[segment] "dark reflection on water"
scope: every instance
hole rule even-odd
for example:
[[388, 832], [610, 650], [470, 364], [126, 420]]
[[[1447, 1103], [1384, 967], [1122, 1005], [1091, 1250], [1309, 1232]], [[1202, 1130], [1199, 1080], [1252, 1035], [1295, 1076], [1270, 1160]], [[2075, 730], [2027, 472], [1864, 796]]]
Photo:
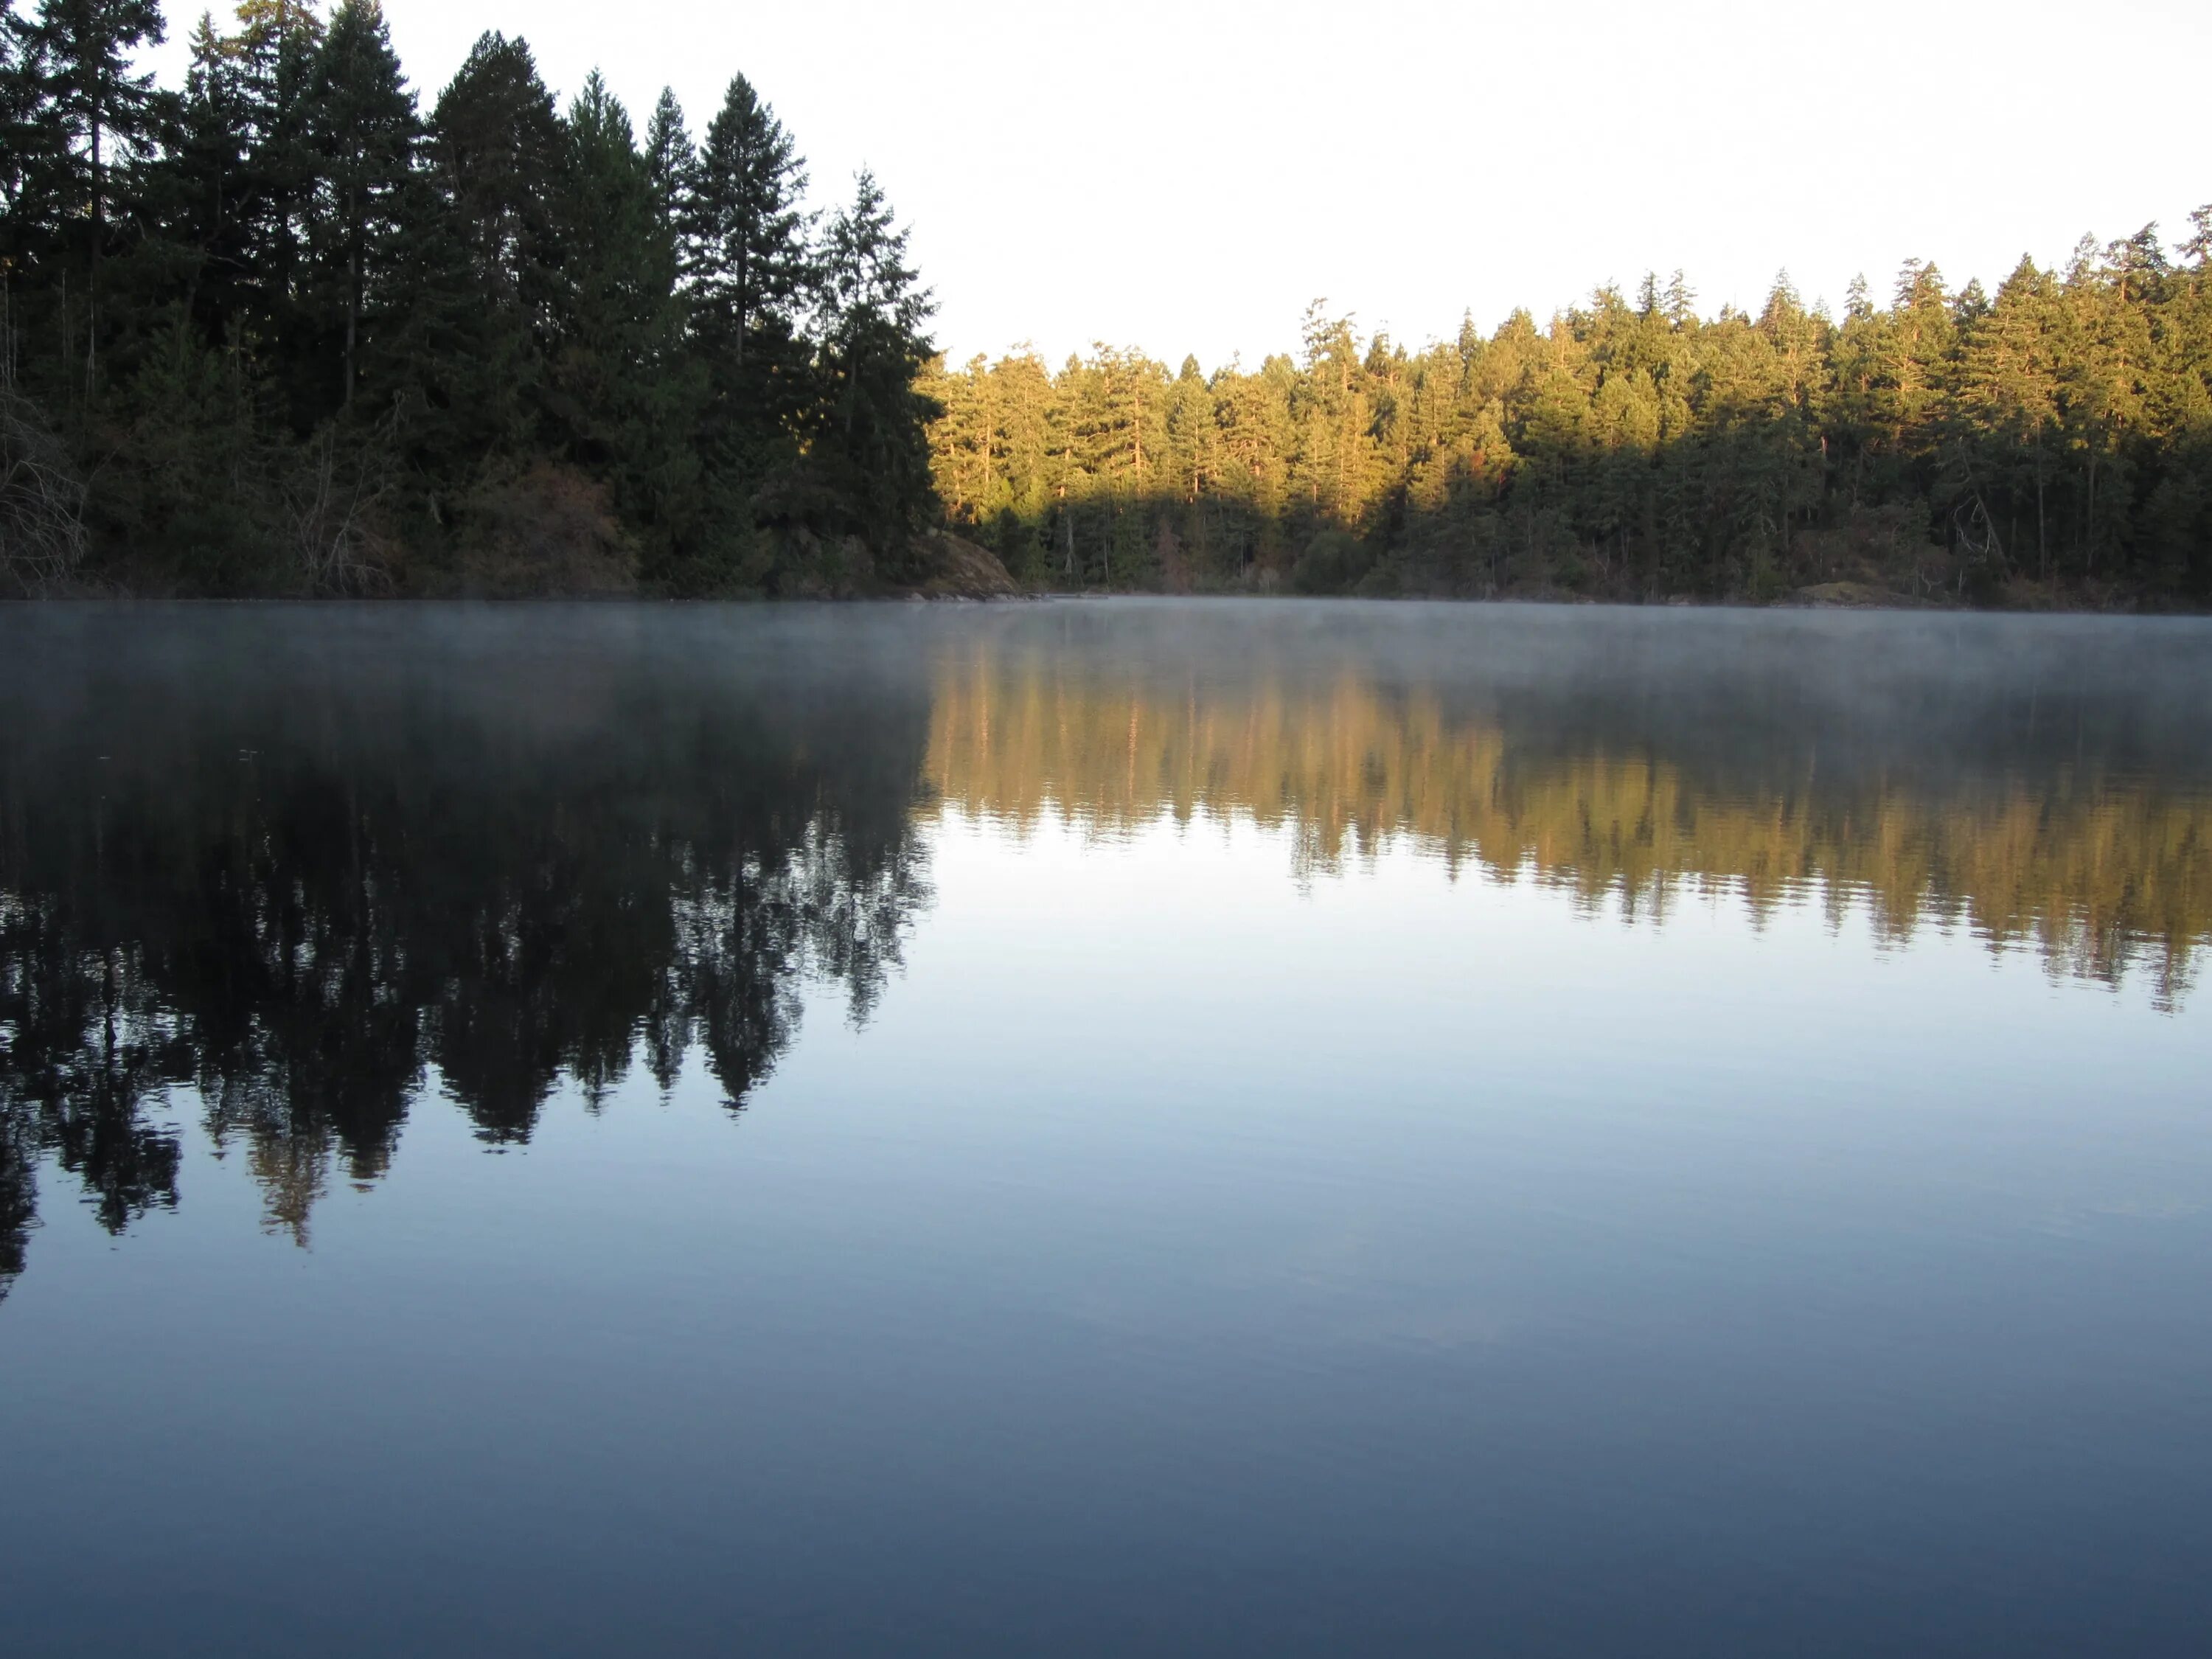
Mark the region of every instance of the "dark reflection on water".
[[654, 612], [380, 613], [218, 610], [12, 616], [6, 702], [16, 714], [0, 778], [0, 1020], [8, 1155], [1, 1275], [20, 1271], [36, 1146], [83, 1182], [111, 1230], [178, 1199], [174, 1139], [143, 1121], [145, 1103], [175, 1085], [198, 1090], [212, 1139], [245, 1143], [275, 1220], [301, 1235], [334, 1172], [357, 1184], [381, 1176], [430, 1066], [486, 1142], [522, 1142], [563, 1073], [599, 1092], [641, 1065], [668, 1087], [695, 1043], [736, 1109], [793, 1041], [802, 972], [841, 980], [864, 1016], [927, 891], [909, 814], [927, 714], [923, 686], [896, 641], [866, 654], [771, 628], [756, 639]]
[[[424, 1224], [393, 1196], [418, 1129], [460, 1124], [485, 1151], [521, 1150], [550, 1134], [554, 1096], [708, 1080], [733, 1115], [799, 1066], [801, 1012], [817, 987], [864, 1024], [904, 994], [894, 983], [934, 915], [933, 854], [988, 858], [1011, 892], [1028, 848], [1067, 830], [1103, 871], [1164, 823], [1261, 826], [1282, 912], [1407, 853], [1437, 887], [1534, 888], [1565, 912], [1559, 927], [1626, 922], [1661, 951], [1650, 972], [1599, 955], [1612, 996], [1679, 995], [1672, 925], [1710, 896], [1759, 928], [1805, 909], [1898, 957], [1961, 932], [2170, 1036], [2202, 1018], [2191, 995], [2212, 917], [2212, 630], [2195, 623], [1175, 604], [738, 611], [615, 607], [52, 609], [0, 612], [0, 1342], [34, 1297], [40, 1210], [71, 1189], [126, 1254], [164, 1249], [162, 1228], [135, 1224], [193, 1203], [198, 1149], [241, 1157], [266, 1225], [305, 1246], [349, 1185]], [[943, 1121], [870, 1121], [861, 1139], [784, 1153], [796, 1188], [844, 1192], [850, 1207], [765, 1209], [688, 1235], [715, 1250], [743, 1233], [762, 1262], [757, 1281], [655, 1232], [655, 1183], [630, 1173], [517, 1249], [585, 1286], [619, 1282], [571, 1308], [611, 1326], [659, 1297], [618, 1373], [532, 1371], [548, 1336], [533, 1317], [488, 1335], [436, 1310], [492, 1247], [470, 1239], [410, 1291], [422, 1352], [479, 1353], [579, 1414], [546, 1443], [598, 1482], [592, 1512], [647, 1513], [659, 1499], [599, 1465], [596, 1434], [680, 1483], [690, 1448], [621, 1437], [632, 1390], [744, 1364], [762, 1395], [664, 1410], [691, 1434], [770, 1425], [744, 1469], [793, 1510], [791, 1537], [887, 1550], [880, 1603], [812, 1544], [779, 1554], [741, 1481], [691, 1495], [700, 1545], [717, 1524], [780, 1561], [748, 1603], [781, 1620], [761, 1650], [1342, 1650], [1364, 1631], [1402, 1651], [2019, 1651], [2038, 1645], [1999, 1597], [1948, 1624], [1941, 1608], [1876, 1613], [1882, 1547], [1824, 1568], [1789, 1530], [1790, 1505], [1863, 1521], [1974, 1583], [1958, 1542], [2025, 1498], [1984, 1460], [2008, 1388], [2099, 1401], [2073, 1430], [2027, 1426], [2105, 1473], [2154, 1485], [2166, 1542], [2203, 1461], [2094, 1414], [2139, 1381], [2148, 1425], [2191, 1416], [2184, 1372], [2206, 1353], [2201, 1309], [2175, 1292], [2194, 1237], [2203, 1134], [2116, 1038], [2111, 1100], [2025, 1101], [2017, 1147], [1979, 1095], [2006, 1059], [1973, 1025], [2017, 1004], [2014, 979], [1960, 1014], [1938, 1048], [1868, 1029], [1869, 1105], [1790, 1141], [1797, 1091], [1819, 1090], [1793, 1033], [1686, 1003], [1686, 1044], [1572, 984], [1487, 1049], [1459, 1041], [1480, 1009], [1419, 980], [1386, 995], [1293, 931], [1311, 953], [1287, 981], [1328, 988], [1288, 1028], [1232, 999], [1155, 1073], [1129, 1068], [1150, 1042], [1188, 1041], [1163, 963], [1218, 940], [1115, 938], [1091, 958], [1039, 957], [1050, 984], [1018, 1011], [915, 985], [939, 1011], [949, 1052], [908, 1032], [877, 1088], [928, 1087]], [[353, 1457], [372, 1487], [381, 1460], [434, 1475], [457, 1452], [433, 1400], [350, 1407], [398, 1439]], [[2039, 1293], [2115, 1349], [2163, 1356], [2148, 1380], [2063, 1370], [2075, 1339], [2044, 1328]], [[1806, 1055], [1854, 1015], [1855, 981], [1829, 963], [1785, 1016]], [[445, 1615], [386, 1610], [358, 1650], [499, 1625], [448, 1582]], [[1916, 1456], [1966, 1483], [1933, 1493], [1948, 1538], [1895, 1519], [1880, 1484]], [[2187, 1586], [2145, 1569], [2148, 1612], [2114, 1651], [2184, 1651]], [[2052, 1255], [2045, 1235], [2114, 1216], [2163, 1219], [2110, 1258]], [[1086, 898], [1087, 861], [1004, 938], [1047, 952]], [[2069, 1188], [2019, 1247], [2004, 1231], [2076, 1158], [2124, 1189], [2078, 1202]], [[251, 1614], [191, 1588], [206, 1650], [283, 1650], [236, 1639]], [[726, 1605], [630, 1561], [690, 1632]], [[269, 1518], [233, 1540], [339, 1571]], [[2064, 1583], [2064, 1560], [2014, 1537], [2005, 1571]], [[248, 1304], [204, 1314], [247, 1346], [283, 1342]], [[328, 1293], [381, 1329], [402, 1292]], [[1018, 1465], [1016, 1487], [964, 1484], [964, 1455]], [[1451, 1113], [1391, 1116], [1391, 1103], [1462, 1090]], [[479, 1162], [441, 1201], [521, 1179]], [[530, 1412], [477, 1425], [488, 1444], [529, 1439]], [[606, 1633], [536, 1627], [545, 1650], [587, 1650]], [[1762, 1571], [1802, 1590], [1793, 1612], [1759, 1601]], [[2154, 1138], [2117, 1152], [2095, 1139], [2122, 1115]], [[142, 1642], [161, 1620], [131, 1601], [112, 1627]], [[1152, 847], [1146, 878], [1171, 881], [1188, 850]], [[1298, 1231], [1308, 1208], [1346, 1210], [1340, 1233]], [[1855, 1393], [1909, 1401], [1902, 1431]], [[2154, 1150], [2173, 1191], [2138, 1192]]]

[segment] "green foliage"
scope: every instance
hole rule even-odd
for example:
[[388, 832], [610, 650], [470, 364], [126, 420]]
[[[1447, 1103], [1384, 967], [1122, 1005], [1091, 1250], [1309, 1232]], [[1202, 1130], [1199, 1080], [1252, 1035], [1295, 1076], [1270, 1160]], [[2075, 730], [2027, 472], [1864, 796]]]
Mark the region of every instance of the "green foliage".
[[673, 97], [664, 93], [640, 142], [629, 113], [595, 74], [562, 112], [524, 40], [487, 33], [425, 114], [403, 74], [378, 0], [244, 0], [228, 21], [199, 21], [182, 92], [165, 94], [130, 64], [162, 28], [155, 0], [42, 0], [34, 15], [0, 0], [0, 369], [18, 447], [40, 455], [39, 513], [84, 498], [62, 536], [78, 584], [193, 592], [659, 587], [666, 592], [863, 591], [936, 508], [924, 428], [936, 409], [915, 386], [929, 356], [927, 296], [905, 260], [905, 242], [872, 182], [817, 236], [797, 145], [742, 76], [697, 150]]
[[1357, 538], [1340, 530], [1324, 530], [1316, 534], [1296, 562], [1291, 578], [1293, 587], [1301, 593], [1316, 595], [1349, 592], [1355, 589], [1374, 565], [1374, 554]]
[[20, 450], [41, 455], [38, 515], [76, 583], [188, 592], [466, 589], [494, 547], [502, 590], [575, 569], [673, 592], [851, 592], [898, 575], [914, 536], [950, 515], [1034, 586], [1770, 599], [1827, 583], [1954, 602], [2206, 604], [2212, 589], [2212, 207], [2169, 249], [2151, 226], [2046, 270], [2027, 259], [1990, 292], [1910, 262], [1884, 307], [1856, 283], [1840, 319], [1807, 309], [1784, 276], [1758, 313], [1702, 318], [1680, 273], [1565, 311], [1412, 350], [1316, 302], [1293, 355], [1212, 373], [1103, 343], [1054, 372], [1028, 349], [952, 370], [931, 362], [930, 298], [875, 180], [817, 221], [796, 140], [742, 75], [696, 146], [674, 97], [662, 94], [643, 131], [595, 75], [562, 111], [524, 40], [488, 33], [425, 112], [401, 70], [378, 0], [249, 0], [193, 27], [184, 88], [167, 94], [132, 65], [165, 27], [156, 0], [0, 0], [0, 373]]
[[875, 179], [862, 172], [851, 205], [833, 216], [822, 246], [819, 272], [822, 398], [812, 410], [810, 463], [824, 489], [847, 505], [852, 528], [879, 544], [899, 545], [933, 501], [926, 428], [942, 410], [915, 386], [932, 354], [924, 329], [933, 302], [907, 260], [907, 235], [897, 228]]
[[[2065, 273], [2023, 264], [1990, 296], [1974, 283], [1954, 296], [1933, 266], [1908, 264], [1885, 310], [1856, 283], [1842, 320], [1806, 309], [1784, 275], [1759, 314], [1699, 319], [1683, 277], [1646, 277], [1633, 304], [1609, 288], [1544, 326], [1518, 312], [1486, 339], [1468, 324], [1454, 341], [1413, 352], [1317, 303], [1304, 320], [1302, 356], [1204, 374], [1103, 345], [1054, 374], [1029, 351], [934, 371], [926, 386], [945, 411], [932, 428], [932, 464], [946, 509], [1006, 551], [1009, 568], [1036, 586], [1291, 587], [1302, 592], [1578, 593], [1630, 600], [1698, 595], [1766, 601], [1832, 582], [1904, 597], [2021, 603], [2212, 602], [2212, 208], [2174, 256], [2149, 229], [2103, 249], [2086, 243]], [[1130, 548], [1171, 550], [1149, 561], [1124, 562]]]
[[416, 111], [376, 0], [341, 0], [313, 70], [307, 124], [317, 165], [318, 210], [310, 237], [320, 316], [343, 318], [340, 407], [350, 409], [358, 385], [362, 331], [369, 306], [387, 289], [419, 133]]

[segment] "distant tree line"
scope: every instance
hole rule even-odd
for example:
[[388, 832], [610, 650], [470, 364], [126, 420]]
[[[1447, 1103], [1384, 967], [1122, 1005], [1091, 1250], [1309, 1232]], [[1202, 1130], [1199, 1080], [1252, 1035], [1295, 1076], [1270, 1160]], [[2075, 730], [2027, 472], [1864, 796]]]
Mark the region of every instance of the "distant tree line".
[[2162, 247], [2154, 227], [2101, 249], [2086, 238], [2062, 272], [2024, 260], [1992, 295], [1974, 282], [1954, 294], [1932, 264], [1908, 264], [1886, 308], [1855, 283], [1840, 319], [1806, 307], [1784, 277], [1755, 318], [1729, 308], [1705, 320], [1683, 279], [1646, 278], [1633, 299], [1609, 287], [1544, 325], [1519, 311], [1486, 338], [1468, 323], [1455, 339], [1414, 352], [1317, 304], [1306, 317], [1302, 353], [1207, 373], [1102, 346], [1055, 371], [1028, 350], [934, 374], [927, 388], [945, 410], [932, 433], [933, 467], [947, 508], [1030, 583], [1066, 588], [1290, 588], [1315, 593], [1577, 592], [1618, 599], [1773, 598], [1825, 584], [1953, 602], [2204, 604], [2212, 582], [2212, 206], [2179, 251]]
[[642, 131], [596, 74], [562, 111], [521, 40], [487, 33], [426, 111], [404, 76], [376, 0], [243, 0], [229, 25], [199, 20], [182, 91], [160, 89], [133, 60], [165, 32], [155, 0], [0, 0], [0, 590], [129, 587], [191, 592], [434, 591], [648, 586], [672, 592], [834, 589], [935, 515], [920, 393], [930, 306], [880, 189], [863, 173], [848, 205], [822, 218], [805, 210], [806, 172], [790, 133], [742, 76], [698, 143], [665, 92]]

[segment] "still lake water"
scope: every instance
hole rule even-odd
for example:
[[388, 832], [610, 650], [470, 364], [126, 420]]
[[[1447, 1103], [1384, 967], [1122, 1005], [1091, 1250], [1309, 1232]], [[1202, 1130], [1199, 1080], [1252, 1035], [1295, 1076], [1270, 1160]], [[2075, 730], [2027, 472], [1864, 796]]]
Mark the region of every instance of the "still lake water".
[[2212, 629], [2188, 622], [1164, 602], [951, 608], [14, 608], [0, 631], [0, 1652], [46, 1654], [2202, 1654], [2212, 1624]]

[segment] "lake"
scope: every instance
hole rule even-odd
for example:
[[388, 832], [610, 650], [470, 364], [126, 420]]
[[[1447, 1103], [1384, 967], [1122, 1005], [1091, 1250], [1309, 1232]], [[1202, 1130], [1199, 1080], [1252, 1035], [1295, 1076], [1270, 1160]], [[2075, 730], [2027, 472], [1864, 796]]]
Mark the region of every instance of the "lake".
[[2196, 1655], [2212, 1614], [2212, 624], [2179, 620], [1127, 601], [978, 606], [13, 607], [0, 627], [0, 1650], [33, 1654], [771, 1654]]

